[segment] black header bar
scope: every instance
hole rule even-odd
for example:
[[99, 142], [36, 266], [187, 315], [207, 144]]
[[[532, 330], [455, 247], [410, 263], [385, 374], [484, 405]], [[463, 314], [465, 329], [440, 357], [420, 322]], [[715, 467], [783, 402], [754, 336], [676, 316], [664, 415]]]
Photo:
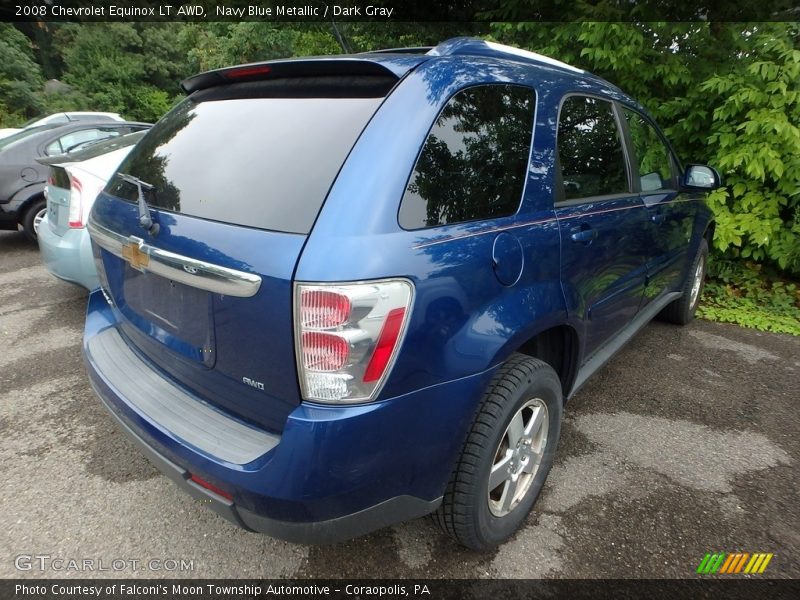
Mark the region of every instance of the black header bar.
[[409, 22], [471, 22], [516, 21], [557, 22], [570, 21], [796, 21], [800, 20], [800, 7], [795, 0], [611, 0], [576, 2], [562, 0], [205, 0], [3, 0], [0, 10], [0, 20], [14, 22], [52, 21], [57, 22], [222, 21], [320, 22], [324, 21]]
[[0, 581], [0, 596], [5, 600], [132, 600], [201, 600], [297, 599], [320, 600], [451, 600], [498, 598], [509, 600], [534, 598], [591, 600], [646, 598], [650, 600], [714, 599], [723, 598], [727, 600], [794, 599], [800, 597], [800, 581], [741, 578], [698, 578], [685, 580], [463, 580], [378, 579], [364, 580], [201, 580], [179, 579], [167, 580], [75, 579], [46, 580], [22, 579]]

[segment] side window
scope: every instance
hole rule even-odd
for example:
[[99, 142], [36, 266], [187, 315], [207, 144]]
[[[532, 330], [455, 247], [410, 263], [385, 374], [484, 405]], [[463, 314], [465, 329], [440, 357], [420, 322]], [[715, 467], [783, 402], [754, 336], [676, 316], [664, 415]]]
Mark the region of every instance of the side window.
[[570, 96], [564, 100], [560, 113], [557, 143], [565, 200], [629, 192], [627, 171], [619, 129], [610, 102], [590, 97]]
[[466, 89], [453, 96], [440, 113], [426, 140], [402, 199], [399, 214], [399, 224], [406, 229], [417, 229], [442, 225], [512, 215], [519, 209], [529, 157], [535, 106], [535, 93], [532, 89], [513, 85], [486, 85]]
[[661, 189], [675, 188], [672, 165], [671, 153], [651, 123], [637, 112], [625, 109], [624, 113], [628, 124], [632, 145], [635, 153], [642, 193]]
[[55, 155], [62, 154], [63, 152], [60, 141], [57, 139], [52, 142], [46, 146], [45, 150], [45, 154], [50, 155], [50, 156]]

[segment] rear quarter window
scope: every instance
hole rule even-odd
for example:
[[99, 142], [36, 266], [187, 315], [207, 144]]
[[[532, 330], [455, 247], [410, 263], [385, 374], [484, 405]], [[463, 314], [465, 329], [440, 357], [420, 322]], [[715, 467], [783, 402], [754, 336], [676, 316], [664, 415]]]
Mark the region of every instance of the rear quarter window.
[[399, 221], [402, 228], [412, 230], [462, 222], [507, 216], [516, 213], [521, 201], [530, 149], [535, 107], [535, 93], [532, 89], [516, 85], [494, 84], [468, 88], [454, 95], [440, 112], [426, 140], [408, 183], [400, 205]]

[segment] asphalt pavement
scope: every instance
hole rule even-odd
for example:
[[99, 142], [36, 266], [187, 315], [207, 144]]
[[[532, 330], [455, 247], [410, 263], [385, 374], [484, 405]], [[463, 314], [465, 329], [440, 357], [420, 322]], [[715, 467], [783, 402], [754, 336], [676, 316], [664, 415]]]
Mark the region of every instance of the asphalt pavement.
[[424, 519], [392, 527], [346, 543], [314, 547], [291, 544], [239, 530], [176, 489], [119, 432], [91, 390], [83, 368], [80, 347], [87, 292], [51, 277], [41, 264], [37, 247], [15, 232], [0, 232], [0, 460], [3, 492], [0, 496], [0, 577], [304, 577], [537, 578], [699, 577], [694, 572], [707, 552], [763, 552], [775, 554], [763, 577], [800, 578], [800, 339], [697, 320], [685, 328], [652, 322], [585, 386], [567, 406], [558, 457], [543, 492], [522, 530], [495, 552], [480, 555], [457, 546]]

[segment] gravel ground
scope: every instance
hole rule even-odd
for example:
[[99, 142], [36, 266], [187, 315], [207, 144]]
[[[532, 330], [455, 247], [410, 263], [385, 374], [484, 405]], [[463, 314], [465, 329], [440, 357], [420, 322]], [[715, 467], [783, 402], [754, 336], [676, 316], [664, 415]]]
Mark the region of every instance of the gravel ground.
[[[79, 351], [87, 293], [50, 276], [40, 264], [38, 249], [18, 233], [0, 232], [0, 451], [3, 491], [0, 497], [0, 577], [59, 577], [87, 575], [131, 577], [521, 577], [690, 577], [707, 551], [773, 552], [766, 576], [800, 578], [800, 417], [800, 339], [700, 321], [683, 328], [656, 323], [649, 325], [568, 404], [558, 458], [540, 499], [522, 531], [492, 554], [476, 554], [456, 546], [424, 520], [398, 525], [340, 545], [316, 547], [295, 545], [238, 530], [182, 493], [156, 471], [117, 430], [89, 387]], [[87, 573], [48, 569], [17, 570], [14, 559], [21, 555], [100, 561], [108, 568], [114, 559], [128, 560], [125, 570]], [[164, 560], [191, 561], [191, 569], [171, 572]]]

